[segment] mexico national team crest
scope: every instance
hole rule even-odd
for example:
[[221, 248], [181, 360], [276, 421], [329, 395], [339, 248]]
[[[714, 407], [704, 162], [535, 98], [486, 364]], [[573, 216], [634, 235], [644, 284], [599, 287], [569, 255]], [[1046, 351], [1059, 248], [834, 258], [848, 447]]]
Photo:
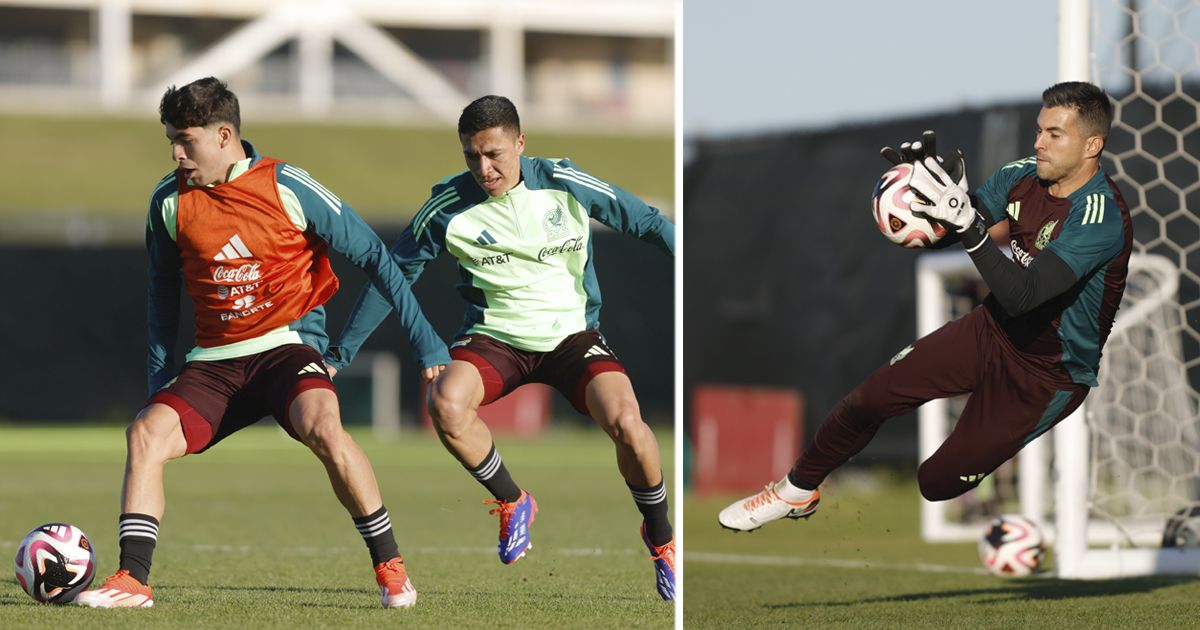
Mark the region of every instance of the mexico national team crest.
[[1035, 246], [1040, 250], [1044, 250], [1049, 243], [1053, 232], [1058, 222], [1057, 220], [1051, 220], [1041, 227], [1037, 235], [1035, 242]]
[[542, 223], [548, 241], [555, 241], [570, 236], [566, 223], [564, 211], [560, 207], [556, 206], [544, 215]]

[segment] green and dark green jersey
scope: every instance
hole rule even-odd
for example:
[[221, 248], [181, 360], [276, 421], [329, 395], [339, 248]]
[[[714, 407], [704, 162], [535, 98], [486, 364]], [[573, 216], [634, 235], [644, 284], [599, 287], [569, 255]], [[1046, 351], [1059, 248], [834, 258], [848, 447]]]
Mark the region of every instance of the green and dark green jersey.
[[[424, 318], [402, 273], [387, 256], [387, 247], [354, 210], [304, 171], [291, 164], [281, 162], [274, 166], [279, 205], [292, 225], [344, 255], [367, 273], [372, 285], [389, 305], [400, 304], [403, 324], [409, 332], [411, 344], [420, 364], [426, 366], [449, 363], [447, 346]], [[172, 172], [160, 180], [151, 196], [146, 231], [146, 243], [149, 255], [147, 383], [152, 394], [166, 384], [178, 373], [173, 360], [179, 320], [179, 299], [182, 286], [180, 248], [177, 243], [178, 189], [176, 171]], [[323, 353], [328, 345], [324, 306], [317, 306], [291, 323], [250, 339], [213, 347], [194, 347], [186, 356], [187, 361], [223, 360], [258, 353], [290, 343], [304, 343]], [[228, 180], [236, 180], [263, 159], [249, 142], [242, 141], [248, 158], [235, 163]], [[233, 251], [229, 256], [255, 262], [252, 253]], [[239, 241], [226, 246], [235, 249], [246, 247]]]
[[[656, 210], [634, 196], [579, 169], [567, 160], [521, 157], [521, 183], [501, 196], [489, 197], [466, 170], [440, 182], [390, 251], [410, 282], [415, 282], [426, 263], [445, 251], [457, 260], [462, 281], [457, 288], [468, 305], [461, 334], [482, 333], [526, 351], [550, 351], [571, 334], [598, 327], [601, 295], [593, 265], [591, 219], [652, 244], [671, 256], [674, 252], [674, 226]], [[365, 289], [343, 333], [325, 356], [330, 365], [340, 368], [350, 363], [362, 344], [392, 308], [373, 287]]]
[[1003, 166], [975, 193], [993, 221], [1007, 220], [1013, 261], [1027, 269], [1041, 252], [1051, 252], [1069, 266], [1076, 280], [1071, 288], [1026, 313], [1010, 316], [992, 295], [985, 302], [1014, 345], [1028, 355], [1041, 358], [1065, 370], [1074, 382], [1094, 387], [1102, 349], [1109, 334], [1124, 291], [1133, 236], [1129, 210], [1118, 189], [1102, 168], [1082, 187], [1064, 198], [1054, 197], [1036, 174], [1036, 157], [1029, 157]]

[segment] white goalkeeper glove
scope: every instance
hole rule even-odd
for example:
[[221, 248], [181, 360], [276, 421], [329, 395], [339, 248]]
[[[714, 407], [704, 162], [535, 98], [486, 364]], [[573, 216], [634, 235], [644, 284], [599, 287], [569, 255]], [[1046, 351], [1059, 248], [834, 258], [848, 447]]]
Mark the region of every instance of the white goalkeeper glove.
[[966, 169], [962, 159], [961, 152], [956, 152], [945, 159], [936, 153], [936, 135], [934, 131], [928, 130], [922, 133], [922, 139], [901, 144], [899, 150], [886, 146], [881, 149], [880, 154], [892, 164], [897, 165], [904, 163], [914, 164], [921, 161], [927, 157], [935, 157], [949, 174], [952, 180], [957, 180]]
[[[908, 187], [919, 197], [910, 206], [914, 212], [951, 226], [959, 233], [966, 231], [976, 219], [976, 215], [967, 192], [968, 185], [964, 167], [956, 181], [947, 173], [937, 158], [927, 157], [915, 163]], [[959, 163], [964, 162], [960, 151], [957, 155]]]

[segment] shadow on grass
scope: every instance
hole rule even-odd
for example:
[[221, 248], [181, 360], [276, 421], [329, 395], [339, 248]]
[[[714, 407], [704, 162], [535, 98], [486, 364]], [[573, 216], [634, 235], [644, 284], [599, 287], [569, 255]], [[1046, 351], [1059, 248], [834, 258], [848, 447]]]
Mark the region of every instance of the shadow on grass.
[[767, 609], [780, 609], [855, 606], [864, 604], [918, 602], [959, 598], [977, 598], [972, 603], [981, 604], [995, 604], [1012, 601], [1049, 601], [1143, 593], [1178, 585], [1200, 582], [1200, 578], [1192, 576], [1150, 576], [1144, 577], [1091, 581], [1045, 579], [1016, 580], [994, 588], [983, 588], [921, 592], [853, 600], [814, 602], [795, 602], [780, 604], [762, 604]]
[[241, 586], [219, 585], [198, 587], [194, 585], [168, 585], [155, 586], [159, 588], [166, 589], [170, 588], [244, 592], [288, 594], [286, 593], [305, 594], [321, 594], [325, 595], [346, 594], [360, 595], [373, 592], [373, 589], [361, 588], [332, 588], [277, 586]]

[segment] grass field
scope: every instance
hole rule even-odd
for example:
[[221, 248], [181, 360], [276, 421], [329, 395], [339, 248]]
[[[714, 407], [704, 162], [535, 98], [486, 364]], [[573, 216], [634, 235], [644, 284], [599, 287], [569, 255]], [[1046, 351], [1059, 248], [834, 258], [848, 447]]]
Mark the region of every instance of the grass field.
[[897, 481], [873, 488], [832, 485], [823, 494], [820, 510], [808, 521], [775, 523], [751, 533], [734, 533], [718, 528], [715, 514], [737, 496], [685, 498], [684, 619], [685, 628], [801, 627], [806, 628], [961, 628], [965, 629], [1020, 628], [1136, 628], [1195, 627], [1196, 602], [1200, 599], [1200, 582], [1193, 578], [1155, 577], [1089, 582], [1047, 578], [1003, 579], [984, 573], [974, 543], [933, 545], [921, 542], [918, 532], [918, 493], [915, 483]]
[[[0, 216], [17, 213], [122, 217], [142, 220], [154, 184], [173, 167], [169, 147], [161, 126], [149, 111], [146, 119], [96, 118], [0, 115]], [[466, 169], [454, 129], [406, 128], [380, 125], [276, 124], [261, 120], [244, 121], [242, 134], [264, 153], [303, 167], [372, 222], [405, 223], [428, 197], [431, 186], [444, 177]], [[674, 186], [673, 138], [669, 131], [661, 135], [565, 134], [539, 131], [528, 129], [526, 155], [571, 158], [581, 168], [658, 205], [672, 205]]]
[[[322, 467], [304, 447], [286, 438], [274, 427], [253, 427], [228, 439], [210, 452], [167, 464], [167, 506], [151, 579], [157, 603], [153, 609], [112, 611], [37, 604], [23, 593], [10, 572], [0, 592], [0, 628], [231, 628], [388, 627], [399, 624], [423, 628], [496, 627], [671, 628], [675, 612], [655, 593], [653, 569], [636, 530], [641, 518], [615, 468], [611, 444], [600, 430], [558, 430], [537, 442], [497, 440], [513, 476], [536, 495], [542, 508], [532, 529], [535, 546], [517, 565], [503, 566], [496, 557], [497, 521], [480, 502], [486, 494], [433, 438], [413, 429], [396, 442], [379, 442], [366, 432], [354, 432], [373, 463], [419, 598], [412, 610], [382, 610], [365, 546], [330, 489]], [[58, 429], [0, 428], [0, 552], [11, 559], [22, 535], [41, 522], [66, 521], [84, 528], [98, 551], [98, 580], [117, 569], [116, 520], [125, 449], [121, 426]], [[665, 463], [672, 463], [670, 431], [658, 431]]]

